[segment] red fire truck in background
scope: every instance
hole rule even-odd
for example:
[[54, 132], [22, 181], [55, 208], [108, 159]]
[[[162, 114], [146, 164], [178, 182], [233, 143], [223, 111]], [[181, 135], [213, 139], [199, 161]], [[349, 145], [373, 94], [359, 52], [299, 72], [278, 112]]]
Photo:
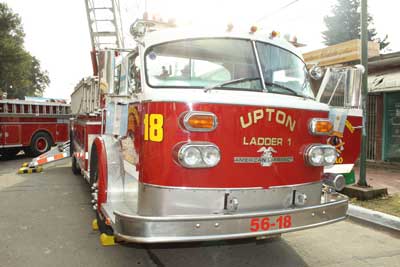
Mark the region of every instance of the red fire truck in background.
[[341, 166], [352, 167], [359, 153], [361, 116], [359, 95], [361, 70], [356, 68], [330, 69], [326, 74], [316, 99], [309, 77], [321, 78], [318, 66], [308, 72], [300, 54], [287, 41], [255, 32], [237, 33], [231, 31], [211, 32], [176, 29], [155, 30], [166, 27], [165, 23], [138, 19], [131, 28], [131, 32], [138, 45], [132, 51], [107, 49], [98, 51], [98, 63], [94, 64], [97, 75], [80, 81], [70, 98], [73, 115], [71, 142], [73, 173], [82, 173], [92, 187], [92, 201], [103, 240], [112, 234], [124, 240], [143, 243], [210, 240], [265, 236], [315, 227], [346, 219], [348, 197], [334, 191], [343, 188], [344, 182]]
[[61, 143], [69, 140], [69, 129], [70, 105], [65, 103], [36, 101], [30, 100], [16, 100], [4, 99], [0, 101], [0, 154], [4, 157], [11, 157], [16, 155], [19, 151], [23, 150], [31, 156], [36, 156], [49, 150], [52, 145], [57, 143]]

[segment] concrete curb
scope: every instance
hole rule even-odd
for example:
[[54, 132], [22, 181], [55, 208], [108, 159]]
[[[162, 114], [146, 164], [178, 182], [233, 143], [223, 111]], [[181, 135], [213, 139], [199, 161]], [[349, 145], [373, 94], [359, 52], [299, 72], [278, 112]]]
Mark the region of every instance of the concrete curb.
[[348, 216], [353, 217], [357, 219], [365, 221], [382, 226], [388, 228], [392, 230], [400, 231], [400, 218], [398, 217], [387, 214], [381, 212], [375, 211], [354, 205], [350, 204], [347, 213]]

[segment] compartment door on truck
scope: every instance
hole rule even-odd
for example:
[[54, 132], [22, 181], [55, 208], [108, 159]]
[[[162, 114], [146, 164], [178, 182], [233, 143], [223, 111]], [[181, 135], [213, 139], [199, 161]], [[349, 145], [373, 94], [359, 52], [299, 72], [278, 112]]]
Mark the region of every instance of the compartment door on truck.
[[56, 130], [55, 142], [64, 142], [69, 139], [69, 120], [67, 119], [57, 119]]
[[21, 143], [21, 125], [4, 125], [4, 144], [7, 145], [20, 145]]
[[0, 125], [0, 147], [5, 144], [5, 127], [4, 125]]

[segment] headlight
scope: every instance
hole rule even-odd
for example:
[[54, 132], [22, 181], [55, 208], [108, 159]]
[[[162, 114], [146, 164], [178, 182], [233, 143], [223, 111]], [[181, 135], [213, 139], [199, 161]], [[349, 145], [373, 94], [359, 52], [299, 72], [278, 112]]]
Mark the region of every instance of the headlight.
[[216, 166], [220, 160], [220, 152], [217, 146], [211, 143], [205, 142], [190, 142], [192, 143], [179, 144], [177, 148], [178, 150], [177, 155], [177, 159], [178, 163], [184, 167], [189, 168], [207, 168]]
[[203, 149], [202, 157], [204, 162], [209, 166], [215, 166], [220, 160], [220, 153], [218, 149], [216, 147], [212, 146], [208, 146]]
[[313, 147], [309, 152], [308, 154], [311, 165], [315, 166], [319, 166], [323, 165], [324, 159], [324, 153], [322, 149], [323, 148], [317, 147]]
[[332, 165], [336, 162], [337, 154], [335, 147], [328, 145], [310, 145], [306, 150], [305, 156], [306, 160], [307, 163], [313, 166], [327, 166]]
[[325, 162], [329, 165], [331, 165], [335, 164], [337, 157], [337, 153], [335, 148], [333, 147], [329, 148], [331, 149], [325, 149], [324, 158]]
[[182, 150], [182, 153], [180, 158], [184, 163], [185, 165], [190, 166], [195, 166], [202, 162], [202, 158], [201, 153], [199, 149], [195, 147], [186, 147], [186, 148]]

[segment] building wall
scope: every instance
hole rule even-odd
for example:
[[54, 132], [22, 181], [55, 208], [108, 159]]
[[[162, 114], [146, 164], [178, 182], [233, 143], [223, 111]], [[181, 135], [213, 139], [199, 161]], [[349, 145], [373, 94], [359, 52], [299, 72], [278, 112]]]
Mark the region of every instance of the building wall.
[[384, 94], [383, 131], [383, 159], [386, 161], [396, 162], [400, 162], [400, 90], [392, 92], [388, 92]]

